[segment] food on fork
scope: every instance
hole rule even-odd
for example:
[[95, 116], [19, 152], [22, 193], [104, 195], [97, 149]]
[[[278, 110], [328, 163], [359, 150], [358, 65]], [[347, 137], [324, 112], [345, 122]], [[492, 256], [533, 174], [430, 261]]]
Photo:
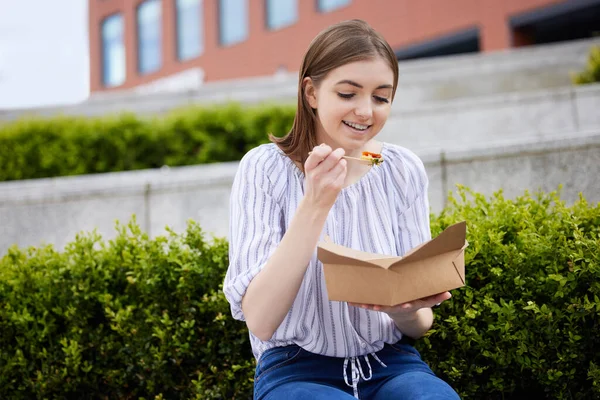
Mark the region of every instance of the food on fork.
[[[361, 156], [360, 158], [347, 156], [343, 156], [341, 157], [347, 160], [357, 161], [364, 164], [367, 163], [371, 166], [381, 164], [383, 161], [381, 154], [364, 151], [363, 151]], [[312, 154], [312, 151], [307, 154], [310, 155]]]
[[367, 151], [363, 151], [361, 156], [360, 159], [370, 161], [372, 165], [378, 165], [382, 163], [383, 161], [381, 154], [369, 152]]

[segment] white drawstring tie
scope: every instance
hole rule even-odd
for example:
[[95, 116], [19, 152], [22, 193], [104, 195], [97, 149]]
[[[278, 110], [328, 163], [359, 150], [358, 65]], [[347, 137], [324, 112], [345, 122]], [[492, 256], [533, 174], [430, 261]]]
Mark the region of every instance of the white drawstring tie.
[[[344, 363], [343, 369], [344, 381], [348, 386], [353, 388], [354, 396], [357, 399], [359, 399], [358, 392], [358, 384], [361, 378], [365, 381], [371, 380], [372, 376], [372, 369], [368, 358], [368, 354], [361, 357], [363, 357], [369, 369], [369, 376], [365, 377], [360, 361], [360, 357], [346, 357]], [[347, 374], [347, 369], [349, 361], [351, 366], [352, 382], [349, 382]], [[386, 364], [385, 364], [379, 359], [375, 353], [370, 353], [371, 356], [380, 363], [383, 367], [387, 368]]]

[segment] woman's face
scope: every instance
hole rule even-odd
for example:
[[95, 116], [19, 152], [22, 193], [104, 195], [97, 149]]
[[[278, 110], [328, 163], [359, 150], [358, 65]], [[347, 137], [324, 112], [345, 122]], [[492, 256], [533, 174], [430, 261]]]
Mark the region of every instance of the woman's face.
[[309, 77], [305, 79], [305, 91], [307, 99], [311, 107], [316, 110], [317, 118], [317, 142], [322, 143], [327, 143], [333, 148], [343, 147], [347, 154], [354, 154], [362, 149], [366, 143], [378, 134], [384, 125], [390, 112], [394, 75], [392, 70], [384, 60], [378, 57], [374, 59], [350, 63], [339, 67], [331, 71], [321, 82], [319, 87], [315, 87]]

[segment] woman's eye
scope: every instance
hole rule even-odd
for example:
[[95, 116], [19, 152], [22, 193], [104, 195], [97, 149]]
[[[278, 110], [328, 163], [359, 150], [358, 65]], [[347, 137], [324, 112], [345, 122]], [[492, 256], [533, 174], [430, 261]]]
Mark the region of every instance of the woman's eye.
[[348, 93], [350, 94], [344, 93], [338, 93], [338, 96], [345, 99], [349, 99], [353, 97], [355, 95], [352, 93]]
[[386, 98], [378, 96], [374, 96], [374, 97], [377, 102], [384, 103], [389, 103], [389, 100]]

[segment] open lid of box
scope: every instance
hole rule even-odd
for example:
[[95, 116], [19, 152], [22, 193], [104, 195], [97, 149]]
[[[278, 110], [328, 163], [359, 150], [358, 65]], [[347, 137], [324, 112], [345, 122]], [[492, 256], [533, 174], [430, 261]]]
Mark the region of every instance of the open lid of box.
[[376, 268], [387, 268], [395, 262], [402, 258], [400, 257], [391, 257], [379, 254], [364, 252], [333, 243], [329, 237], [326, 237], [324, 241], [318, 243], [318, 258], [322, 263], [371, 267]]
[[466, 240], [466, 222], [462, 221], [448, 227], [439, 235], [433, 239], [410, 251], [403, 257], [399, 260], [395, 261], [390, 267], [394, 267], [419, 261], [447, 253], [462, 250], [467, 247], [468, 243]]
[[466, 238], [466, 222], [463, 221], [450, 226], [435, 238], [414, 248], [403, 257], [397, 256], [389, 256], [365, 252], [353, 249], [333, 243], [328, 236], [318, 244], [318, 258], [323, 264], [333, 264], [359, 266], [388, 269], [392, 267], [398, 266], [418, 261], [449, 252], [464, 249], [467, 245]]

